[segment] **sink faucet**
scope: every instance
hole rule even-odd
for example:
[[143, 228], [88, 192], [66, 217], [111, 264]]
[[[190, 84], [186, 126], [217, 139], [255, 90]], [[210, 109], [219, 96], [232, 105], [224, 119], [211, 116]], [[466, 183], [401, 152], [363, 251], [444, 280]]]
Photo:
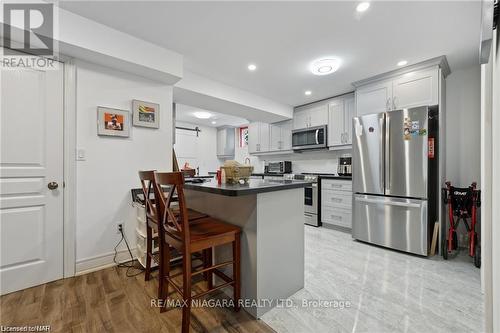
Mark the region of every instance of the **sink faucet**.
[[[245, 164], [250, 164], [250, 158], [248, 157], [246, 157], [244, 161], [244, 165]], [[248, 163], [247, 162], [248, 160]]]

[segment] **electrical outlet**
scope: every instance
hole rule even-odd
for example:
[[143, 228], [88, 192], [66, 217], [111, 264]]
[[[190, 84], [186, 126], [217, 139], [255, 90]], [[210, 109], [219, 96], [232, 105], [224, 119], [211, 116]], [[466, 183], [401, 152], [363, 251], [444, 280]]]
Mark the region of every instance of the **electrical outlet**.
[[120, 234], [123, 230], [123, 225], [120, 221], [117, 225], [117, 234]]

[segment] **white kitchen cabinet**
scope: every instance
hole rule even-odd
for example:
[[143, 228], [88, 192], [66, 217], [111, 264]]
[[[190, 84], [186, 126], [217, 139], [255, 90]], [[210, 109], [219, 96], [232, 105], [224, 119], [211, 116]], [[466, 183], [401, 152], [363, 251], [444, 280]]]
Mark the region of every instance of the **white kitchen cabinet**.
[[308, 123], [309, 118], [309, 114], [308, 114], [307, 110], [300, 110], [302, 111], [298, 111], [294, 112], [293, 121], [293, 129], [300, 129], [308, 127], [309, 121]]
[[275, 123], [269, 125], [270, 135], [270, 142], [269, 146], [271, 151], [280, 151], [291, 150], [292, 148], [291, 130], [292, 126], [292, 121], [285, 121], [283, 122]]
[[328, 106], [329, 111], [328, 118], [328, 146], [333, 147], [346, 146], [352, 143], [351, 135], [352, 119], [354, 115], [354, 95], [345, 95], [331, 100]]
[[231, 127], [227, 128], [217, 128], [217, 158], [226, 158], [233, 157], [235, 153], [235, 129]]
[[293, 125], [293, 129], [300, 129], [325, 125], [328, 123], [328, 102], [322, 102], [322, 103], [309, 106], [305, 106], [300, 108], [296, 110], [294, 114]]
[[392, 109], [397, 109], [414, 107], [426, 105], [438, 105], [438, 69], [429, 69], [431, 70], [426, 70], [411, 72], [403, 75], [393, 81], [393, 102]]
[[266, 152], [270, 151], [270, 125], [266, 123], [259, 122], [249, 123], [248, 132], [248, 145], [249, 153], [252, 154]]
[[390, 111], [398, 109], [439, 104], [439, 68], [435, 65], [434, 67], [421, 69], [403, 73], [392, 77], [386, 80], [379, 80], [360, 85], [356, 90], [356, 115], [360, 116], [368, 114]]
[[356, 115], [360, 116], [368, 114], [384, 112], [389, 111], [392, 97], [392, 80], [388, 80], [386, 81], [378, 82], [361, 87], [356, 90], [356, 107], [357, 105]]
[[334, 179], [321, 179], [321, 221], [324, 226], [333, 226], [347, 228], [352, 229], [352, 183], [350, 180]]
[[324, 105], [320, 105], [316, 107], [309, 109], [309, 127], [313, 127], [325, 125], [328, 123], [328, 107], [326, 103]]
[[281, 139], [282, 141], [281, 146], [281, 150], [287, 151], [288, 150], [292, 150], [292, 130], [293, 124], [292, 120], [288, 120], [288, 121], [281, 122]]
[[353, 120], [352, 122], [352, 118], [356, 115], [355, 110], [355, 99], [353, 94], [345, 99], [345, 104], [344, 102], [345, 107], [344, 116], [344, 122], [345, 136], [346, 144], [352, 144]]

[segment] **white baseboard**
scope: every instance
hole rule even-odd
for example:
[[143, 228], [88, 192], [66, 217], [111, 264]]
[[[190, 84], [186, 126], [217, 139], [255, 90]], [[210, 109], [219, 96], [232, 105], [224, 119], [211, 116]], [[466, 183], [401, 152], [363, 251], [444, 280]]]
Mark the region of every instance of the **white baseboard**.
[[[76, 271], [75, 276], [82, 275], [92, 272], [115, 266], [116, 264], [113, 259], [115, 255], [114, 251], [101, 255], [88, 258], [81, 259], [76, 262]], [[127, 249], [118, 251], [116, 257], [116, 261], [119, 263], [130, 261], [130, 255]], [[135, 260], [137, 258], [136, 251], [136, 247], [131, 250]]]

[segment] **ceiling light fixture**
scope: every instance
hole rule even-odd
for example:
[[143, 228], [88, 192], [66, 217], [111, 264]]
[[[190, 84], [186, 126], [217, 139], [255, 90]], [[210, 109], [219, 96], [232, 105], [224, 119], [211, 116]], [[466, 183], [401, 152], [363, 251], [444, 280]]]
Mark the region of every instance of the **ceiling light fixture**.
[[398, 66], [405, 66], [408, 62], [406, 60], [402, 60], [398, 62], [397, 65]]
[[216, 123], [216, 121], [212, 121], [211, 124], [215, 125]]
[[209, 119], [212, 115], [211, 113], [203, 111], [196, 111], [198, 112], [194, 112], [193, 114], [196, 118], [203, 119]]
[[357, 5], [356, 10], [358, 12], [363, 12], [367, 10], [370, 6], [370, 3], [368, 2], [362, 2]]
[[315, 75], [327, 75], [337, 71], [340, 66], [340, 60], [337, 59], [332, 57], [330, 58], [331, 57], [327, 58], [323, 58], [315, 60], [310, 64], [310, 71]]
[[248, 66], [248, 70], [253, 71], [255, 71], [257, 68], [258, 67], [254, 64], [249, 64]]
[[308, 96], [312, 94], [313, 93], [309, 90], [308, 90], [303, 93], [307, 96]]

